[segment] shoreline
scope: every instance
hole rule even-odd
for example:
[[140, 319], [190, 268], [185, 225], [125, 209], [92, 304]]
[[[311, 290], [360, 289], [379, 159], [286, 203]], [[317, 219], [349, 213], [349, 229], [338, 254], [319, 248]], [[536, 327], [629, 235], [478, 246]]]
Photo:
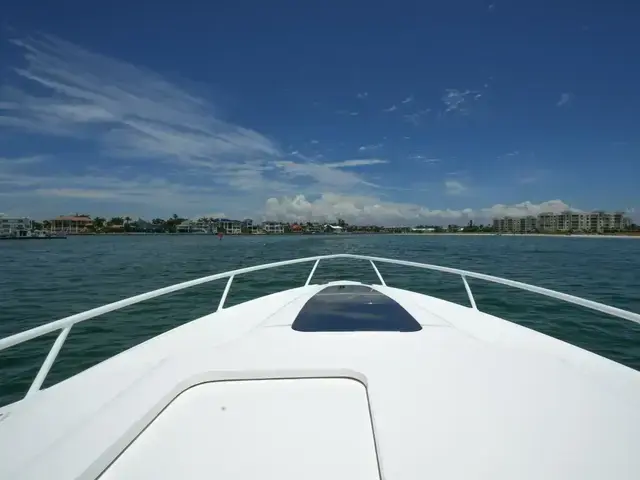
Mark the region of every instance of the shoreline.
[[[536, 233], [518, 234], [508, 233], [498, 234], [490, 232], [470, 232], [466, 233], [460, 232], [347, 232], [342, 234], [326, 233], [307, 234], [297, 233], [267, 234], [224, 234], [225, 237], [242, 237], [303, 236], [307, 237], [318, 236], [347, 236], [370, 235], [413, 236], [489, 236], [512, 237], [545, 237], [568, 238], [625, 238], [640, 239], [640, 232], [636, 233], [606, 234], [573, 234], [569, 235], [561, 233], [556, 234], [546, 233]], [[71, 233], [67, 234], [67, 238], [71, 237], [134, 236], [217, 236], [217, 234], [205, 234], [158, 232], [107, 232], [103, 233]]]
[[477, 232], [463, 233], [446, 232], [440, 233], [417, 233], [409, 232], [407, 233], [391, 233], [386, 235], [400, 235], [423, 236], [490, 236], [513, 237], [546, 237], [569, 238], [631, 238], [640, 239], [640, 234], [573, 234], [569, 235], [563, 234], [537, 234], [533, 233], [529, 234], [514, 234], [508, 233], [504, 234], [488, 233]]

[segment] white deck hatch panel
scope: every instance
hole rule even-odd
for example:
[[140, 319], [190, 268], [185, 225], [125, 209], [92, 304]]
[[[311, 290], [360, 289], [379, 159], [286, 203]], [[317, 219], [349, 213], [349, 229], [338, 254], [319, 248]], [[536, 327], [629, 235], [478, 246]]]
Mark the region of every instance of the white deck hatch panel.
[[143, 479], [208, 478], [232, 479], [265, 478], [282, 480], [380, 479], [373, 431], [366, 388], [359, 381], [343, 378], [296, 379], [224, 381], [200, 384], [181, 393], [128, 447], [102, 474], [101, 480]]

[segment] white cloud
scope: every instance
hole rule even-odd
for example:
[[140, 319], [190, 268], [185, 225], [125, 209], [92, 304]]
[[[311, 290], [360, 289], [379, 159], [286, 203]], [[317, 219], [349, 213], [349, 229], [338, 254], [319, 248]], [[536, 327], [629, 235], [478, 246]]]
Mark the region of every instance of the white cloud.
[[406, 104], [412, 102], [414, 99], [413, 95], [411, 95], [400, 102], [403, 104]]
[[357, 94], [357, 98], [362, 99], [364, 99], [368, 97], [368, 92], [361, 92]]
[[423, 117], [428, 114], [431, 110], [432, 109], [426, 109], [422, 110], [418, 110], [417, 112], [403, 115], [403, 119], [408, 122], [416, 126], [419, 126]]
[[419, 160], [425, 163], [427, 163], [432, 164], [441, 162], [441, 159], [437, 158], [429, 158], [423, 155], [419, 154], [413, 154], [415, 155], [410, 155], [408, 158], [412, 160]]
[[556, 106], [560, 107], [568, 104], [572, 102], [574, 95], [571, 93], [562, 93], [560, 97], [560, 98], [556, 104]]
[[[92, 152], [66, 176], [61, 170], [69, 166], [64, 155], [44, 159], [62, 173], [49, 182], [30, 183], [38, 198], [110, 198], [114, 202], [134, 202], [156, 208], [166, 204], [160, 197], [173, 188], [182, 193], [183, 200], [171, 199], [175, 205], [190, 208], [192, 199], [207, 203], [217, 198], [241, 197], [242, 208], [260, 208], [267, 196], [289, 192], [314, 193], [342, 188], [361, 193], [374, 185], [352, 167], [385, 162], [376, 158], [318, 163], [319, 154], [313, 159], [303, 157], [297, 150], [284, 151], [274, 140], [256, 131], [225, 121], [211, 102], [148, 70], [91, 52], [54, 37], [44, 36], [11, 41], [22, 54], [23, 64], [15, 69], [14, 85], [4, 85], [0, 90], [0, 128], [27, 136], [29, 145], [38, 145], [37, 136], [64, 136], [69, 153], [76, 153], [77, 145]], [[124, 167], [136, 172], [152, 171], [165, 184], [157, 189], [141, 188], [138, 194], [122, 186], [130, 185], [131, 171], [124, 172], [121, 180], [117, 181], [118, 174]], [[0, 173], [15, 173], [16, 166], [27, 164], [25, 159], [1, 159]], [[14, 175], [3, 180], [2, 193], [20, 188], [25, 179]], [[92, 176], [105, 182], [92, 186], [77, 184], [76, 180]], [[306, 160], [302, 162], [283, 162], [292, 156]], [[345, 115], [356, 116], [359, 112], [347, 111]], [[310, 143], [320, 145], [314, 138]]]
[[359, 159], [347, 160], [339, 162], [331, 163], [326, 163], [322, 165], [332, 168], [339, 168], [360, 166], [380, 164], [388, 163], [388, 161], [380, 159], [374, 159]]
[[447, 194], [452, 195], [459, 195], [467, 191], [467, 187], [459, 181], [455, 180], [447, 180], [443, 183], [445, 183], [445, 189]]
[[304, 195], [268, 199], [265, 208], [265, 219], [293, 222], [304, 222], [309, 221], [330, 222], [340, 217], [353, 224], [412, 225], [423, 223], [441, 224], [456, 221], [463, 223], [470, 219], [481, 221], [488, 221], [493, 217], [509, 215], [515, 216], [536, 215], [543, 212], [559, 212], [572, 208], [561, 200], [553, 200], [537, 204], [526, 202], [514, 205], [495, 205], [491, 207], [478, 209], [467, 208], [458, 210], [448, 209], [433, 209], [410, 203], [386, 202], [374, 197], [345, 195], [326, 193], [314, 200], [307, 199]]
[[383, 144], [381, 143], [378, 144], [363, 145], [358, 148], [358, 150], [361, 152], [369, 151], [374, 150], [378, 150], [376, 149], [382, 148]]
[[382, 110], [385, 112], [392, 112], [396, 110], [397, 110], [397, 106], [395, 104], [388, 108]]
[[48, 157], [45, 155], [32, 155], [34, 156], [16, 157], [0, 157], [0, 167], [6, 170], [15, 167], [29, 166], [46, 161]]
[[[14, 70], [31, 87], [37, 87], [40, 94], [36, 95], [14, 88], [5, 88], [2, 93], [11, 108], [0, 111], [0, 125], [32, 133], [62, 136], [85, 141], [96, 141], [103, 153], [121, 158], [142, 159], [170, 164], [224, 170], [227, 165], [241, 163], [262, 165], [268, 158], [281, 156], [280, 148], [270, 139], [254, 131], [223, 121], [214, 114], [215, 110], [205, 99], [194, 96], [152, 72], [90, 52], [52, 36], [12, 40], [13, 44], [23, 50], [26, 66]], [[227, 174], [233, 175], [233, 168]]]
[[314, 139], [309, 142], [312, 144], [319, 144], [319, 141]]
[[445, 113], [452, 112], [458, 112], [466, 115], [469, 111], [469, 105], [468, 98], [471, 94], [473, 100], [478, 99], [479, 92], [475, 92], [470, 90], [461, 91], [456, 89], [447, 89], [441, 98], [446, 107]]

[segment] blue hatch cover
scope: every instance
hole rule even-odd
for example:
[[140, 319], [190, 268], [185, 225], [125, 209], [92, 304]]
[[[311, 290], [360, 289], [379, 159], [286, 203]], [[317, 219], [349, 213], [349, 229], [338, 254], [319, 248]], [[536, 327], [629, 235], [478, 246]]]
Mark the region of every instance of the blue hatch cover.
[[422, 330], [421, 325], [399, 304], [389, 297], [367, 286], [361, 285], [333, 285], [325, 288], [310, 298], [298, 314], [292, 325], [293, 330], [304, 332], [344, 332], [367, 331], [383, 331], [412, 332]]

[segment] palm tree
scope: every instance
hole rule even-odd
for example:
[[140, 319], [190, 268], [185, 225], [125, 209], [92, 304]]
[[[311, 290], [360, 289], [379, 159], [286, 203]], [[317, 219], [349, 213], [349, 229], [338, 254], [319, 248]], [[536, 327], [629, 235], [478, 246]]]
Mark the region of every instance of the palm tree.
[[92, 220], [94, 231], [98, 232], [103, 230], [106, 219], [101, 217], [96, 217]]

